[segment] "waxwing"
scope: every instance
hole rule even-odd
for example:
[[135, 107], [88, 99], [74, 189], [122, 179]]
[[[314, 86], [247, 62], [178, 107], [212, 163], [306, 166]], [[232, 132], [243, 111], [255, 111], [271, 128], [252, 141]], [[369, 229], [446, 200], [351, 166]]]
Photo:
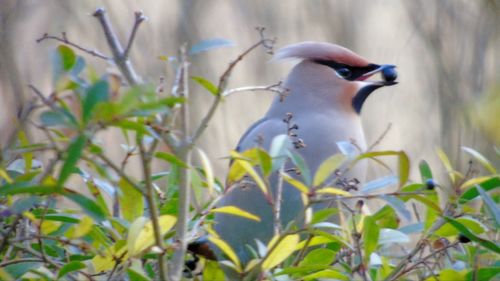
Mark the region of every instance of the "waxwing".
[[[300, 154], [313, 174], [324, 160], [340, 151], [336, 142], [353, 140], [362, 149], [366, 149], [366, 144], [360, 114], [364, 102], [373, 91], [381, 87], [396, 84], [397, 73], [394, 65], [380, 65], [371, 63], [366, 59], [343, 47], [335, 44], [315, 42], [304, 42], [286, 46], [278, 51], [273, 60], [295, 59], [299, 60], [286, 79], [283, 85], [289, 92], [285, 98], [276, 97], [265, 116], [251, 126], [241, 138], [236, 149], [241, 152], [257, 146], [269, 149], [274, 136], [286, 133], [286, 125], [284, 119], [293, 124], [295, 140], [300, 140], [301, 144], [295, 146], [296, 151]], [[257, 249], [257, 239], [266, 245], [273, 236], [273, 226], [274, 220], [272, 209], [261, 190], [254, 184], [250, 184], [234, 183], [226, 187], [225, 193], [217, 206], [234, 206], [260, 217], [260, 222], [229, 214], [216, 213], [213, 228], [223, 241], [229, 244], [237, 255], [243, 265], [253, 258], [250, 248]], [[298, 218], [303, 209], [300, 191], [285, 182], [283, 188], [280, 218], [283, 226]], [[200, 252], [209, 248], [213, 250], [209, 255], [218, 259], [226, 259], [220, 249], [210, 243], [205, 245], [206, 239], [202, 239], [190, 245], [190, 250]], [[365, 180], [366, 166], [357, 164], [349, 175], [362, 182]], [[275, 193], [278, 176], [276, 172], [268, 180]], [[383, 77], [377, 81], [367, 79], [378, 72]]]

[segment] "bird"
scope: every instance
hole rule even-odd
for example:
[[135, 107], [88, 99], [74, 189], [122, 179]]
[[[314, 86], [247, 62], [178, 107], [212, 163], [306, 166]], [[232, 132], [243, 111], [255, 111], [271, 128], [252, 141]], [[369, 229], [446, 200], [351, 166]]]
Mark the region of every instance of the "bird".
[[[295, 143], [294, 149], [300, 154], [313, 174], [324, 160], [340, 151], [336, 142], [347, 141], [354, 141], [361, 150], [367, 149], [360, 113], [366, 100], [373, 92], [381, 87], [395, 85], [397, 77], [396, 66], [389, 64], [379, 65], [371, 62], [350, 50], [337, 44], [307, 41], [286, 46], [277, 51], [272, 61], [294, 59], [299, 61], [293, 68], [282, 85], [289, 93], [284, 97], [276, 97], [265, 115], [247, 129], [236, 146], [236, 151], [242, 152], [255, 147], [260, 147], [269, 151], [273, 138], [286, 132], [284, 121], [288, 124], [288, 130], [292, 126]], [[216, 207], [234, 206], [259, 217], [260, 222], [225, 213], [215, 213], [213, 228], [217, 235], [231, 247], [243, 265], [247, 264], [255, 256], [249, 248], [257, 249], [257, 241], [267, 244], [273, 237], [274, 218], [272, 208], [261, 189], [255, 184], [234, 183], [227, 187]], [[282, 191], [282, 201], [280, 217], [281, 223], [285, 226], [299, 218], [303, 205], [300, 192], [285, 182]], [[209, 256], [218, 260], [227, 259], [218, 247], [202, 239], [190, 245], [190, 250], [195, 251], [211, 249]], [[357, 165], [349, 174], [361, 181], [365, 180], [366, 165]], [[271, 188], [275, 193], [278, 179], [278, 174], [274, 173], [269, 180]], [[381, 72], [381, 80], [369, 80], [373, 75]]]

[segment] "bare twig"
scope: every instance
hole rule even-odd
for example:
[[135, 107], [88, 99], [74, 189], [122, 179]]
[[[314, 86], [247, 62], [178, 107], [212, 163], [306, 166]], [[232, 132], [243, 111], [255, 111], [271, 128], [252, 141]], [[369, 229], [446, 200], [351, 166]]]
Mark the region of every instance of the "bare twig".
[[274, 39], [266, 39], [263, 34], [264, 28], [256, 29], [259, 31], [262, 39], [250, 47], [242, 53], [233, 61], [229, 65], [225, 72], [220, 76], [218, 86], [218, 92], [209, 110], [197, 128], [191, 140], [186, 146], [191, 147], [196, 143], [203, 133], [208, 126], [208, 124], [212, 118], [221, 101], [227, 86], [227, 81], [233, 70], [238, 63], [246, 56], [259, 46], [262, 45], [270, 52], [272, 53], [272, 49], [274, 41]]
[[386, 128], [376, 141], [371, 145], [370, 145], [366, 151], [368, 152], [373, 150], [385, 137], [390, 130], [392, 126], [392, 123], [389, 123]]
[[389, 281], [396, 280], [400, 276], [400, 272], [404, 270], [409, 263], [423, 248], [427, 242], [427, 238], [431, 236], [435, 231], [445, 224], [445, 219], [441, 218], [435, 222], [426, 233], [424, 233], [415, 247], [410, 253], [397, 264], [391, 272], [383, 281]]
[[126, 58], [128, 58], [131, 47], [135, 38], [136, 33], [138, 29], [138, 28], [143, 21], [147, 19], [144, 15], [142, 11], [139, 11], [135, 12], [135, 20], [129, 39], [123, 55]]
[[[126, 175], [124, 171], [119, 168], [113, 161], [103, 154], [101, 153], [96, 153], [95, 155], [104, 162], [105, 162], [108, 167], [109, 167], [122, 178], [135, 189], [140, 192], [141, 192], [141, 194], [145, 195], [145, 191], [131, 179]], [[84, 160], [91, 162], [94, 162], [94, 160], [83, 155], [81, 158]]]
[[137, 140], [137, 144], [139, 148], [141, 159], [146, 192], [146, 199], [148, 203], [148, 207], [151, 221], [153, 226], [153, 231], [155, 239], [156, 246], [162, 250], [158, 257], [158, 265], [160, 277], [161, 280], [166, 280], [167, 274], [166, 262], [164, 258], [165, 253], [165, 249], [159, 223], [159, 217], [157, 205], [156, 200], [156, 196], [154, 188], [152, 183], [151, 172], [151, 155], [147, 153], [143, 143], [143, 137], [138, 134]]
[[113, 55], [113, 60], [116, 64], [120, 71], [125, 77], [125, 78], [130, 85], [136, 85], [140, 83], [140, 80], [135, 71], [131, 63], [125, 55], [123, 48], [117, 37], [107, 16], [104, 8], [98, 8], [93, 14], [99, 21], [103, 30], [108, 44]]
[[280, 168], [278, 176], [278, 183], [276, 189], [276, 196], [274, 199], [273, 209], [274, 215], [274, 234], [275, 236], [280, 234], [282, 230], [281, 217], [280, 219], [282, 200], [283, 184], [283, 180], [284, 168], [285, 164], [283, 164]]
[[106, 60], [112, 59], [96, 50], [92, 50], [81, 46], [68, 40], [67, 36], [65, 32], [62, 32], [61, 37], [50, 35], [47, 33], [43, 34], [43, 36], [35, 41], [39, 43], [47, 39], [50, 39], [58, 41], [82, 51], [96, 57]]
[[281, 98], [283, 96], [284, 97], [289, 93], [289, 89], [281, 87], [282, 83], [281, 81], [277, 83], [272, 85], [266, 86], [252, 86], [242, 87], [230, 89], [227, 90], [222, 93], [223, 97], [226, 97], [235, 93], [242, 92], [251, 92], [262, 91], [266, 91], [279, 94]]
[[[176, 240], [178, 248], [173, 256], [170, 268], [169, 279], [173, 281], [180, 280], [183, 271], [184, 259], [187, 250], [189, 211], [189, 207], [191, 199], [191, 190], [190, 173], [189, 168], [182, 168], [180, 172], [179, 186], [179, 200], [177, 217]], [[187, 99], [189, 96], [188, 77], [189, 69], [189, 64], [186, 53], [186, 46], [182, 46], [180, 50], [181, 63], [180, 66], [182, 70], [181, 71], [178, 90], [178, 95]], [[181, 108], [181, 129], [185, 143], [189, 141], [189, 108], [186, 102]], [[189, 166], [191, 166], [191, 147], [179, 151], [181, 160]]]

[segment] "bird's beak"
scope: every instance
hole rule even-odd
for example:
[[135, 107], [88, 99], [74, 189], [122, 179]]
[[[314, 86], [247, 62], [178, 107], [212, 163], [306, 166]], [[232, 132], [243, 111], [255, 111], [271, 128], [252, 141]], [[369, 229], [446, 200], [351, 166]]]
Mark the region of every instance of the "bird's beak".
[[[361, 76], [357, 79], [355, 80], [368, 82], [371, 84], [379, 86], [389, 86], [397, 84], [398, 82], [394, 81], [398, 78], [397, 77], [396, 65], [385, 64], [379, 66], [375, 69], [369, 72], [368, 72]], [[367, 80], [369, 78], [375, 74], [377, 73], [381, 73], [382, 80], [377, 81]]]

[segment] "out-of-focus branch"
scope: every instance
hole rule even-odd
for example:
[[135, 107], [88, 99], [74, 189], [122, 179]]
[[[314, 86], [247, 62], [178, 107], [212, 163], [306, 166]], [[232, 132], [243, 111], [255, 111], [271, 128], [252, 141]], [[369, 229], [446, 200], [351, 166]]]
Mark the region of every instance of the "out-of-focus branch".
[[272, 50], [275, 39], [269, 39], [265, 37], [263, 33], [264, 29], [262, 28], [257, 28], [260, 34], [261, 38], [259, 41], [247, 49], [242, 53], [233, 61], [229, 65], [225, 72], [220, 76], [218, 86], [218, 92], [209, 110], [198, 126], [189, 143], [185, 144], [189, 147], [193, 147], [206, 129], [208, 125], [220, 103], [223, 97], [223, 93], [226, 91], [227, 85], [227, 81], [233, 70], [237, 64], [241, 61], [250, 53], [255, 49], [261, 45], [267, 49], [268, 53], [272, 53]]
[[[106, 12], [104, 8], [97, 8], [93, 15], [98, 19], [100, 23], [106, 38], [108, 44], [113, 55], [113, 60], [116, 64], [120, 71], [125, 77], [125, 78], [130, 85], [136, 85], [140, 83], [140, 80], [135, 71], [131, 63], [126, 56], [123, 48], [117, 37], [107, 16]], [[140, 20], [137, 24], [137, 16], [136, 18], [136, 25], [137, 25], [144, 20]], [[133, 37], [130, 38], [133, 39]]]
[[152, 183], [151, 172], [151, 154], [147, 153], [143, 143], [143, 137], [138, 135], [137, 140], [137, 144], [139, 148], [141, 160], [141, 165], [143, 169], [143, 174], [146, 192], [145, 197], [147, 201], [151, 220], [153, 227], [153, 231], [155, 239], [155, 245], [161, 249], [161, 251], [158, 256], [158, 264], [160, 279], [162, 280], [166, 280], [167, 274], [166, 262], [164, 257], [165, 253], [165, 249], [163, 239], [161, 233], [161, 229], [159, 223], [159, 217], [158, 208], [155, 191]]
[[143, 21], [147, 19], [142, 12], [143, 11], [139, 11], [135, 12], [135, 20], [129, 39], [123, 55], [126, 58], [128, 58], [131, 47], [135, 38], [136, 33], [138, 29], [138, 28]]
[[107, 56], [96, 50], [89, 49], [81, 46], [78, 44], [71, 42], [67, 37], [66, 33], [62, 31], [61, 36], [61, 37], [50, 35], [46, 33], [40, 38], [36, 40], [37, 44], [47, 39], [55, 40], [75, 48], [91, 55], [105, 60], [111, 60], [111, 58]]
[[[173, 256], [170, 268], [169, 279], [173, 281], [180, 280], [182, 274], [184, 262], [184, 258], [187, 249], [189, 214], [189, 207], [191, 199], [191, 185], [190, 172], [189, 168], [182, 168], [180, 172], [179, 187], [179, 201], [177, 219], [176, 237], [177, 249]], [[188, 100], [189, 94], [188, 76], [189, 70], [189, 64], [186, 53], [186, 46], [182, 46], [180, 50], [180, 64], [181, 70], [179, 78], [179, 83], [177, 89], [178, 95]], [[181, 116], [180, 124], [184, 143], [189, 141], [189, 107], [187, 101], [186, 103], [182, 105], [180, 114]], [[189, 167], [191, 166], [191, 148], [179, 150], [181, 160]]]

